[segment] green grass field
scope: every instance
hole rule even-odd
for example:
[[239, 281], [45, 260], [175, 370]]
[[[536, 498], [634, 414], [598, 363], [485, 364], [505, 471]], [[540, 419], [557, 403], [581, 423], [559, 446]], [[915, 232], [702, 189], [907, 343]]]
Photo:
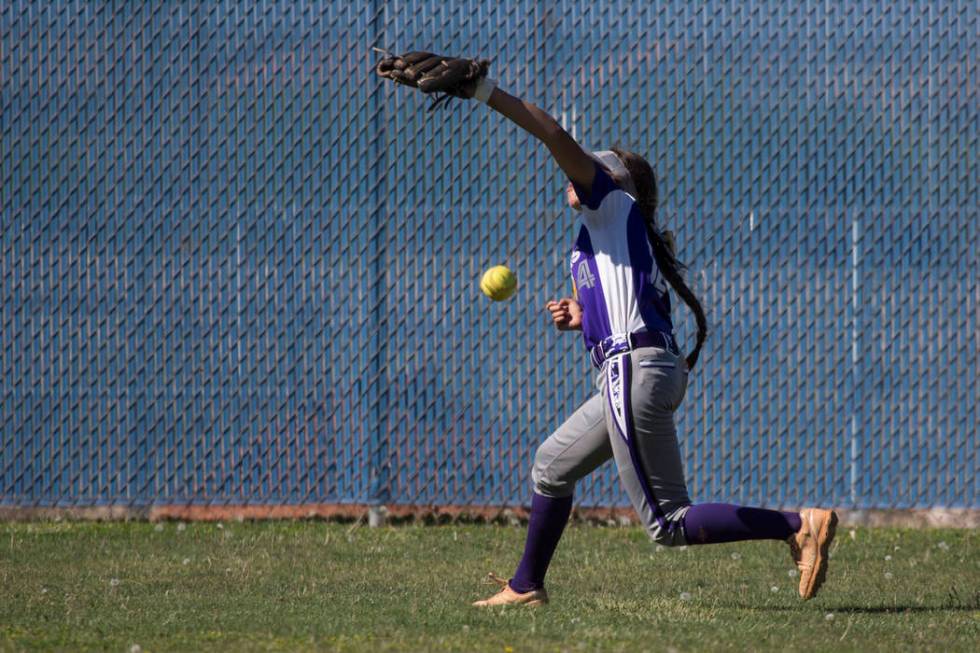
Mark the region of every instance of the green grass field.
[[830, 574], [821, 595], [806, 604], [798, 600], [786, 545], [770, 542], [665, 549], [652, 546], [638, 528], [569, 527], [548, 577], [552, 603], [539, 609], [515, 608], [479, 611], [468, 603], [493, 591], [480, 580], [491, 569], [504, 576], [513, 570], [523, 545], [524, 528], [482, 525], [366, 527], [314, 522], [198, 524], [96, 523], [0, 524], [0, 650], [280, 650], [639, 651], [771, 650], [872, 651], [977, 651], [980, 647], [980, 539], [973, 531], [841, 528], [832, 551]]

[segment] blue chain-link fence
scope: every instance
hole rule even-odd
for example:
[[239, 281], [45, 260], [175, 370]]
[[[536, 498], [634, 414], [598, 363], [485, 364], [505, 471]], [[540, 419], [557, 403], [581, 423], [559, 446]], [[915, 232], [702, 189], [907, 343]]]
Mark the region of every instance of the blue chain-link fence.
[[[487, 56], [503, 87], [552, 111], [581, 142], [595, 149], [618, 143], [649, 155], [663, 188], [662, 220], [675, 231], [691, 283], [708, 308], [712, 331], [678, 420], [692, 497], [778, 505], [823, 504], [864, 507], [978, 506], [978, 414], [980, 210], [978, 206], [978, 11], [976, 3], [794, 3], [474, 2], [36, 3], [10, 0], [0, 4], [0, 503], [17, 506], [80, 505], [350, 503], [512, 505], [527, 501], [533, 449], [591, 392], [592, 375], [577, 337], [552, 331], [542, 305], [570, 292], [564, 269], [577, 217], [563, 206], [563, 179], [543, 148], [483, 105], [464, 101], [430, 114], [424, 96], [373, 77], [374, 46]], [[514, 300], [495, 305], [478, 293], [479, 274], [497, 262], [514, 267], [521, 285]], [[612, 465], [599, 470], [576, 494], [581, 505], [625, 505]], [[689, 344], [693, 323], [679, 308], [680, 337]]]

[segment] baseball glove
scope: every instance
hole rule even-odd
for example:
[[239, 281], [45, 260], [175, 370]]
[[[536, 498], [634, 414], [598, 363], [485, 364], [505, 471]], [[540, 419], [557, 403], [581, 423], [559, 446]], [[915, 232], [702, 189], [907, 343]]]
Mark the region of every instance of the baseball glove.
[[444, 56], [420, 51], [396, 55], [378, 49], [387, 56], [376, 65], [376, 74], [399, 83], [418, 88], [424, 93], [436, 96], [430, 111], [454, 97], [465, 99], [471, 97], [475, 82], [487, 75], [491, 61]]

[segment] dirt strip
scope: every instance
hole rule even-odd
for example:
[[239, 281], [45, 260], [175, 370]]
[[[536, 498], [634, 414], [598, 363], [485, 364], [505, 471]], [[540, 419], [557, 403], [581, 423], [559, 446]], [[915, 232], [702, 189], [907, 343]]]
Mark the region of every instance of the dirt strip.
[[[73, 520], [118, 521], [136, 520], [153, 521], [225, 521], [309, 519], [364, 523], [371, 525], [407, 523], [488, 523], [519, 524], [526, 522], [528, 511], [526, 507], [476, 506], [430, 506], [408, 505], [372, 506], [365, 504], [300, 504], [296, 505], [157, 505], [141, 507], [121, 506], [61, 507], [15, 506], [0, 505], [0, 521]], [[917, 528], [933, 527], [956, 528], [980, 528], [980, 509], [960, 508], [926, 508], [922, 509], [838, 509], [842, 524], [846, 526], [879, 526]], [[573, 519], [598, 525], [623, 526], [637, 523], [632, 508], [602, 508], [586, 507], [574, 509]]]

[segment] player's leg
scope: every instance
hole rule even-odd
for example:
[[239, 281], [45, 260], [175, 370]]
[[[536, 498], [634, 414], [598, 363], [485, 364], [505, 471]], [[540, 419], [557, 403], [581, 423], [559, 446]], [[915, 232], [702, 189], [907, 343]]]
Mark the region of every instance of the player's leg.
[[639, 350], [608, 360], [604, 366], [603, 386], [607, 427], [620, 478], [636, 512], [651, 539], [667, 546], [687, 544], [683, 531], [683, 519], [690, 506], [673, 419], [673, 409], [683, 396], [685, 381], [677, 367], [679, 358], [652, 348]]
[[686, 391], [686, 369], [681, 358], [667, 351], [652, 348], [638, 350], [608, 363], [605, 376], [608, 422], [620, 475], [632, 502], [653, 540], [665, 545], [704, 544], [759, 539], [787, 540], [801, 571], [800, 595], [806, 598], [812, 596], [823, 580], [826, 570], [826, 549], [833, 537], [836, 520], [834, 512], [811, 509], [798, 513], [726, 504], [689, 504], [673, 416]]
[[603, 410], [603, 396], [596, 395], [585, 403], [552, 434], [537, 450], [532, 471], [534, 486], [524, 553], [513, 577], [499, 594], [474, 604], [484, 606], [523, 602], [529, 597], [538, 602], [547, 601], [544, 591], [544, 578], [571, 511], [575, 483], [612, 457]]
[[796, 513], [724, 504], [690, 505], [674, 421], [674, 412], [682, 400], [686, 389], [686, 371], [680, 357], [662, 349], [650, 348], [636, 351], [608, 363], [606, 377], [609, 408], [610, 429], [617, 429], [613, 444], [622, 479], [652, 539], [664, 545], [701, 544], [757, 539], [785, 540], [800, 529], [800, 516]]
[[543, 586], [544, 577], [571, 510], [574, 487], [577, 482], [612, 457], [602, 406], [602, 396], [596, 395], [587, 401], [549, 437], [537, 450], [532, 471], [532, 478], [534, 485], [525, 550], [511, 583], [513, 588], [523, 591]]

